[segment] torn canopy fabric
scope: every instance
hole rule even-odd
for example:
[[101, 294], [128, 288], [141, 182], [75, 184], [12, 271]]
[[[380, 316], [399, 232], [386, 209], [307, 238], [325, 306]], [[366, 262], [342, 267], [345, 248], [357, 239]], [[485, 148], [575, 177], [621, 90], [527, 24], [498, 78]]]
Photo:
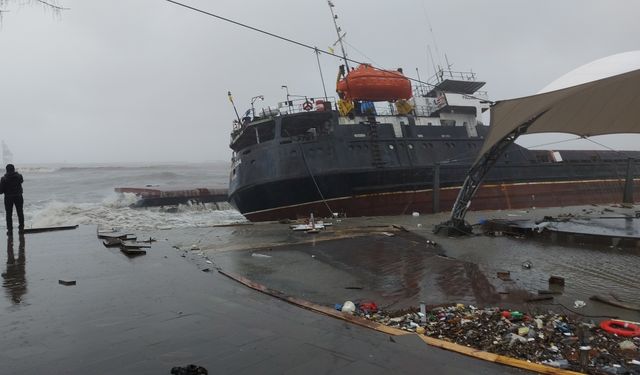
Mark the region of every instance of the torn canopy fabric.
[[490, 130], [479, 154], [476, 163], [495, 145], [522, 125], [539, 116], [527, 129], [526, 134], [553, 132], [570, 133], [585, 137], [599, 135], [623, 133], [640, 133], [640, 69], [618, 75], [559, 90], [511, 100], [498, 101], [491, 109], [491, 122]]

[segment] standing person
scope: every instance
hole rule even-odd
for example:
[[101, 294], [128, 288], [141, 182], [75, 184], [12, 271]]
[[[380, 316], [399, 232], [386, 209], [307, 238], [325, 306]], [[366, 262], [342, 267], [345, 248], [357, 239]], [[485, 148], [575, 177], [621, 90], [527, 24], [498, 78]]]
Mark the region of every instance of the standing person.
[[6, 173], [0, 180], [0, 193], [4, 193], [4, 205], [6, 214], [7, 236], [13, 236], [13, 222], [12, 218], [13, 212], [13, 206], [15, 206], [18, 217], [19, 225], [19, 232], [21, 235], [24, 231], [23, 196], [22, 195], [23, 191], [22, 187], [23, 179], [22, 175], [16, 172], [13, 164], [6, 164]]

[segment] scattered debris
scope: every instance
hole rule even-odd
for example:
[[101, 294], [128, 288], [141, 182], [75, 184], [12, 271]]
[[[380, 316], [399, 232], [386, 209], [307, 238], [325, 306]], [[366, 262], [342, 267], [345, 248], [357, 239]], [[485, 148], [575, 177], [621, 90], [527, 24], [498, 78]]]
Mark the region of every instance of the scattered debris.
[[151, 245], [138, 242], [134, 241], [121, 241], [121, 248], [134, 249], [149, 248], [152, 246]]
[[341, 311], [344, 313], [348, 313], [352, 314], [356, 311], [356, 307], [354, 303], [351, 301], [346, 301], [341, 307]]
[[321, 221], [315, 221], [313, 213], [311, 213], [309, 218], [306, 223], [301, 224], [291, 225], [290, 228], [294, 231], [304, 231], [308, 233], [319, 233], [319, 230], [326, 229], [326, 227], [331, 226], [332, 223]]
[[497, 272], [497, 276], [500, 280], [507, 281], [512, 281], [511, 277], [510, 276], [510, 271], [499, 271]]
[[548, 283], [551, 285], [559, 285], [564, 286], [565, 284], [565, 280], [563, 277], [557, 276], [550, 276]]
[[587, 305], [586, 304], [584, 301], [580, 300], [576, 300], [575, 302], [574, 300], [574, 308], [579, 309], [577, 308], [581, 308]]
[[72, 286], [76, 285], [76, 281], [74, 280], [60, 280], [57, 282], [61, 285], [68, 286]]
[[107, 238], [103, 240], [103, 245], [106, 247], [118, 247], [122, 244], [122, 240], [119, 238]]
[[622, 350], [626, 350], [637, 351], [638, 348], [633, 342], [629, 340], [625, 340], [619, 344], [620, 349]]
[[532, 262], [530, 261], [526, 261], [522, 263], [522, 268], [527, 269], [531, 269], [532, 267]]
[[120, 247], [121, 252], [128, 256], [131, 256], [146, 255], [146, 250], [144, 250], [139, 247], [132, 245], [128, 245], [128, 246], [123, 243]]
[[171, 369], [170, 374], [175, 375], [208, 375], [208, 372], [206, 368], [192, 364], [189, 365], [184, 367], [174, 367]]
[[563, 314], [555, 314], [551, 312], [531, 315], [517, 311], [513, 311], [496, 308], [481, 308], [459, 304], [447, 307], [437, 307], [423, 313], [417, 307], [390, 313], [379, 310], [373, 314], [357, 307], [361, 305], [356, 305], [355, 314], [376, 322], [400, 329], [421, 334], [488, 352], [548, 365], [554, 367], [595, 374], [640, 374], [640, 369], [636, 364], [640, 364], [640, 337], [631, 338], [618, 336], [607, 332], [591, 322], [581, 322]]
[[252, 257], [263, 258], [271, 258], [272, 256], [264, 254], [256, 253], [252, 253], [251, 255]]
[[[151, 237], [147, 240], [141, 241], [137, 241], [137, 237], [133, 234], [129, 233], [122, 233], [115, 229], [105, 230], [101, 230], [98, 227], [97, 232], [97, 237], [102, 240], [104, 247], [120, 247], [121, 252], [130, 257], [141, 255], [145, 255], [146, 251], [141, 249], [151, 247], [151, 243], [157, 241]], [[175, 245], [174, 248], [179, 249]]]
[[562, 292], [561, 291], [553, 290], [538, 290], [538, 294], [541, 295], [551, 295], [562, 294]]

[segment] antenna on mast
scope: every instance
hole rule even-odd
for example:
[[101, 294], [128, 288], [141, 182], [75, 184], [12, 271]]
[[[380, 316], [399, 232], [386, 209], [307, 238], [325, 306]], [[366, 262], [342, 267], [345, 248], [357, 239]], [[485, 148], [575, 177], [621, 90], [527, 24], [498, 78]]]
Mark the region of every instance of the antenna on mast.
[[343, 42], [343, 39], [346, 35], [346, 33], [341, 34], [342, 29], [338, 25], [336, 20], [338, 19], [338, 15], [333, 12], [334, 5], [331, 0], [327, 0], [331, 12], [333, 23], [337, 33], [338, 39], [333, 45], [339, 43], [341, 48], [342, 56], [344, 60], [347, 72], [350, 70], [348, 61]]
[[1, 141], [2, 149], [2, 154], [3, 164], [8, 164], [13, 162], [13, 155], [4, 141], [4, 140]]
[[431, 49], [431, 47], [432, 46], [428, 45], [428, 52], [433, 68], [434, 72], [434, 76], [438, 77], [438, 70], [435, 63]]

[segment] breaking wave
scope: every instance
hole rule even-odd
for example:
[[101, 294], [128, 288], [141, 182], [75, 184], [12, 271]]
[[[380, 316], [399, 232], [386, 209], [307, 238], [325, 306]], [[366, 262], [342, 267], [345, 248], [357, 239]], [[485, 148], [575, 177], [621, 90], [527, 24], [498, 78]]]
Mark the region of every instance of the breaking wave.
[[46, 203], [41, 207], [26, 208], [27, 227], [44, 227], [74, 225], [96, 225], [102, 227], [118, 227], [141, 230], [204, 227], [215, 225], [241, 222], [246, 220], [242, 215], [227, 204], [184, 205], [168, 208], [130, 208], [131, 204], [135, 203], [137, 199], [134, 194], [120, 194], [106, 198], [100, 203], [73, 203], [57, 201], [51, 201]]
[[49, 173], [53, 173], [59, 170], [57, 169], [59, 168], [51, 167], [38, 167], [22, 166], [19, 168], [19, 172], [25, 174], [32, 174]]

